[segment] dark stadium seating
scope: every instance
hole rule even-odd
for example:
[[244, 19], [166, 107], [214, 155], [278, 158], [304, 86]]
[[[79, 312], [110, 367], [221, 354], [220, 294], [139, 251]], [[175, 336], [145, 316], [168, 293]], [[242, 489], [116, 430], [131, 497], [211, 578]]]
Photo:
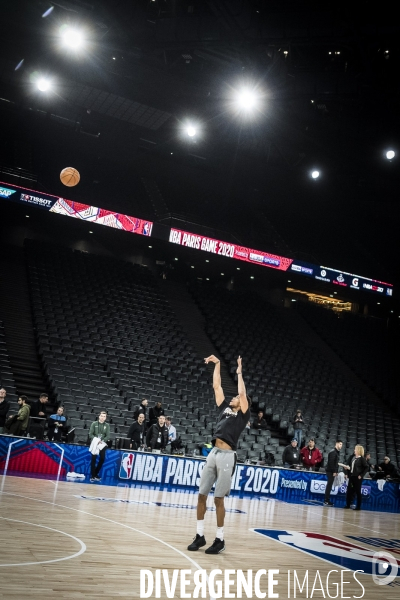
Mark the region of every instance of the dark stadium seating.
[[[150, 406], [161, 399], [166, 412], [172, 414], [174, 424], [182, 437], [186, 436], [189, 449], [196, 434], [203, 436], [203, 442], [210, 438], [211, 430], [203, 431], [214, 407], [214, 403], [210, 379], [202, 360], [195, 355], [149, 270], [140, 266], [53, 246], [31, 242], [26, 245], [28, 270], [39, 354], [51, 389], [58, 402], [64, 405], [71, 425], [76, 427], [76, 441], [87, 442], [89, 424], [95, 420], [100, 409], [107, 408], [113, 438], [125, 437], [132, 420], [134, 407], [146, 396]], [[200, 416], [199, 409], [205, 409]]]
[[298, 311], [315, 330], [350, 367], [380, 398], [395, 408], [398, 400], [399, 381], [395, 365], [390, 352], [390, 341], [386, 319], [380, 319], [346, 313], [337, 314], [316, 305], [302, 302], [298, 304]]
[[[211, 439], [216, 416], [210, 370], [196, 353], [171, 308], [158, 281], [147, 268], [107, 257], [102, 257], [43, 243], [27, 241], [25, 246], [36, 339], [42, 368], [56, 402], [63, 404], [71, 426], [75, 427], [75, 441], [87, 443], [89, 426], [103, 407], [107, 410], [113, 439], [125, 438], [133, 417], [134, 407], [146, 396], [151, 407], [158, 399], [171, 416], [187, 452], [197, 450], [202, 443]], [[253, 412], [263, 408], [268, 424], [267, 431], [246, 430], [239, 443], [238, 456], [240, 460], [262, 461], [266, 453], [273, 454], [277, 465], [281, 463], [282, 448], [293, 434], [292, 418], [296, 409], [301, 407], [305, 422], [304, 437], [314, 437], [325, 458], [338, 436], [344, 441], [344, 457], [351, 454], [355, 443], [362, 443], [371, 453], [373, 463], [389, 454], [394, 462], [400, 462], [400, 445], [396, 438], [400, 420], [389, 410], [375, 404], [356, 383], [293, 330], [282, 317], [281, 311], [256, 294], [239, 293], [207, 286], [204, 282], [191, 288], [192, 298], [204, 316], [207, 335], [229, 368], [233, 383], [236, 377], [236, 357], [243, 355], [245, 383], [254, 403]], [[15, 391], [0, 328], [0, 361], [2, 381], [11, 396]], [[332, 316], [308, 316], [306, 320], [324, 324], [324, 339], [335, 332], [326, 323]], [[370, 383], [380, 369], [379, 364], [364, 380]], [[347, 322], [356, 329], [361, 326], [350, 315]], [[348, 355], [348, 363], [357, 373], [357, 366]], [[336, 351], [345, 358], [339, 344]], [[368, 325], [374, 332], [377, 325]]]
[[5, 335], [4, 332], [4, 327], [2, 321], [0, 321], [0, 387], [4, 387], [8, 393], [6, 397], [14, 411], [17, 406], [17, 399], [18, 399], [13, 375], [10, 364], [9, 355], [7, 348]]
[[[392, 411], [376, 405], [334, 365], [329, 362], [313, 347], [308, 345], [287, 327], [280, 315], [280, 310], [271, 305], [259, 296], [245, 292], [236, 293], [221, 289], [213, 289], [211, 294], [207, 286], [199, 285], [192, 289], [193, 296], [203, 313], [207, 323], [207, 332], [224, 359], [230, 362], [232, 375], [236, 369], [236, 355], [244, 356], [244, 370], [247, 389], [259, 408], [264, 409], [271, 427], [287, 431], [288, 440], [293, 432], [290, 422], [297, 408], [302, 409], [306, 427], [303, 435], [316, 438], [316, 443], [326, 457], [328, 451], [332, 448], [337, 437], [343, 439], [345, 456], [352, 454], [355, 443], [362, 443], [371, 453], [373, 461], [382, 459], [387, 452], [395, 462], [400, 460], [400, 440], [395, 438], [399, 428], [399, 419], [393, 416]], [[253, 446], [253, 454], [258, 456], [259, 448]]]

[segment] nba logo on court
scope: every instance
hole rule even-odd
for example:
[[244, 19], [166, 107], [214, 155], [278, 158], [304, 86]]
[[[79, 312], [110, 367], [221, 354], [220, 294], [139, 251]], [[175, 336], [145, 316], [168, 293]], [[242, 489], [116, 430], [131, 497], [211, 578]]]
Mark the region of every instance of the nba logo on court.
[[[254, 529], [255, 532], [300, 551], [312, 555], [316, 558], [329, 562], [343, 569], [362, 572], [371, 575], [376, 575], [377, 562], [381, 564], [386, 563], [385, 567], [391, 567], [393, 579], [397, 576], [400, 566], [400, 562], [393, 557], [390, 557], [386, 552], [377, 553], [376, 548], [370, 549], [364, 547], [342, 539], [320, 533], [279, 530]], [[382, 554], [381, 558], [377, 561], [377, 554]], [[378, 575], [382, 575], [379, 571]]]
[[119, 477], [121, 479], [130, 479], [132, 475], [133, 466], [134, 460], [134, 454], [132, 453], [123, 453], [120, 466]]

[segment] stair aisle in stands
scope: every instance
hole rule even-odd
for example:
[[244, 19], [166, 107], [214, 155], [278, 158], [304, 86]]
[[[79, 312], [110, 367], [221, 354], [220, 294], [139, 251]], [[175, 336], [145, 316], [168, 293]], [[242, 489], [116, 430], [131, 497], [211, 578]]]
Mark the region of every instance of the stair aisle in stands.
[[0, 261], [0, 289], [8, 291], [0, 295], [0, 314], [4, 324], [4, 329], [9, 355], [10, 364], [18, 394], [26, 394], [29, 400], [36, 401], [41, 392], [47, 392], [40, 365], [35, 338], [24, 253], [23, 249], [15, 246], [2, 246], [2, 253]]
[[197, 354], [202, 357], [206, 357], [212, 354], [217, 355], [221, 362], [221, 375], [223, 388], [227, 398], [237, 395], [237, 386], [232, 379], [227, 366], [222, 356], [220, 356], [212, 341], [210, 340], [205, 331], [205, 320], [199, 309], [193, 300], [187, 289], [185, 284], [179, 282], [167, 280], [161, 280], [161, 287], [189, 340], [193, 343]]

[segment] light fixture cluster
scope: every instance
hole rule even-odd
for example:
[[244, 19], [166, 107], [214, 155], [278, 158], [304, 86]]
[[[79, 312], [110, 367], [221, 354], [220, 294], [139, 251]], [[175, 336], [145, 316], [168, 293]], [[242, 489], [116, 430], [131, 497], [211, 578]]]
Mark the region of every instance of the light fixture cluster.
[[[245, 82], [242, 81], [231, 87], [229, 94], [229, 100], [232, 110], [236, 115], [246, 119], [264, 111], [266, 102], [266, 93], [258, 84], [249, 81]], [[85, 30], [70, 25], [64, 24], [58, 29], [57, 36], [60, 42], [60, 46], [72, 53], [78, 53], [86, 47]], [[30, 77], [31, 81], [41, 93], [50, 93], [54, 88], [54, 79], [45, 76], [37, 72], [33, 72]], [[181, 126], [185, 136], [195, 143], [197, 138], [202, 132], [203, 127], [201, 123], [188, 120]], [[322, 174], [320, 169], [316, 168], [309, 171], [310, 178], [315, 181], [319, 180]], [[396, 151], [390, 148], [385, 151], [384, 155], [388, 161], [392, 161], [396, 156]], [[46, 18], [52, 14], [54, 7], [53, 5], [42, 14], [42, 18]], [[329, 50], [328, 55], [341, 55], [341, 50]], [[25, 61], [22, 59], [18, 64], [14, 70], [19, 70]], [[285, 48], [282, 52], [286, 58], [290, 52]], [[315, 100], [311, 98], [311, 104], [315, 105]], [[389, 54], [389, 50], [385, 49], [385, 54]], [[116, 60], [114, 56], [111, 59]], [[319, 109], [321, 105], [317, 105]]]

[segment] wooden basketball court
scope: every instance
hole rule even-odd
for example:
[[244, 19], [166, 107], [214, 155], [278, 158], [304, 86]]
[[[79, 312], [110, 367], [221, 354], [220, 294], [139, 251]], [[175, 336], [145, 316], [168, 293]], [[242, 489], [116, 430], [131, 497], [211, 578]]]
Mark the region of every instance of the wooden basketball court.
[[[390, 586], [375, 584], [371, 575], [357, 574], [358, 584], [351, 571], [345, 571], [341, 590], [341, 567], [253, 531], [253, 529], [280, 530], [325, 534], [375, 552], [386, 547], [385, 541], [400, 538], [400, 522], [398, 516], [390, 513], [364, 512], [291, 504], [269, 499], [229, 498], [226, 503], [228, 509], [225, 527], [226, 551], [218, 556], [205, 555], [204, 549], [194, 553], [185, 550], [195, 534], [196, 514], [196, 494], [161, 491], [148, 488], [101, 485], [8, 476], [0, 478], [0, 561], [1, 573], [0, 598], [11, 600], [28, 596], [35, 599], [118, 598], [140, 598], [140, 569], [166, 569], [171, 580], [174, 569], [204, 569], [209, 573], [214, 569], [253, 570], [254, 574], [260, 569], [279, 569], [279, 574], [273, 576], [279, 582], [272, 590], [282, 598], [307, 598], [306, 587], [293, 593], [293, 569], [302, 584], [308, 569], [308, 597], [318, 598], [327, 597], [352, 597], [398, 599], [400, 595], [399, 577]], [[207, 512], [205, 533], [208, 547], [215, 537], [215, 512]], [[379, 546], [355, 540], [347, 536], [380, 539]], [[268, 595], [267, 576], [263, 576], [260, 587]], [[179, 585], [173, 597], [182, 598]], [[167, 598], [163, 582], [160, 597]], [[236, 582], [228, 591], [236, 595]], [[192, 582], [185, 590], [189, 593], [195, 588]], [[314, 583], [318, 572], [323, 584]], [[325, 579], [330, 570], [329, 589]], [[288, 569], [291, 576], [288, 586]], [[208, 505], [213, 506], [211, 496]]]

